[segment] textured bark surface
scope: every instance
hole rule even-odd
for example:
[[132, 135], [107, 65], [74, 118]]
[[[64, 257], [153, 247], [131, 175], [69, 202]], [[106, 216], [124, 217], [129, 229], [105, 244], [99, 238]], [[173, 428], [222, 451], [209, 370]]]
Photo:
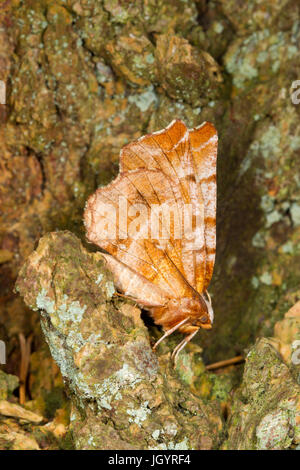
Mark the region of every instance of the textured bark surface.
[[[144, 0], [133, 2], [105, 0], [5, 0], [0, 3], [0, 77], [7, 85], [6, 105], [0, 105], [0, 337], [7, 344], [7, 372], [18, 375], [20, 359], [19, 333], [27, 337], [33, 332], [32, 351], [27, 394], [34, 402], [39, 412], [52, 418], [64, 402], [62, 381], [58, 368], [51, 359], [39, 327], [38, 314], [28, 307], [13, 290], [18, 271], [44, 234], [56, 230], [70, 230], [83, 240], [82, 211], [87, 198], [100, 184], [107, 183], [117, 173], [119, 150], [123, 145], [144, 134], [164, 127], [175, 118], [183, 119], [190, 128], [206, 120], [213, 122], [219, 133], [217, 243], [217, 258], [211, 290], [215, 313], [214, 330], [197, 335], [193, 345], [203, 348], [202, 358], [206, 363], [240, 354], [260, 336], [272, 336], [274, 326], [300, 297], [300, 191], [299, 158], [300, 146], [299, 105], [293, 104], [290, 95], [292, 81], [299, 79], [299, 3], [295, 0], [252, 0], [248, 2], [222, 1]], [[194, 387], [199, 386], [204, 397], [218, 397], [225, 402], [236, 379], [217, 376], [204, 380], [201, 374], [195, 378], [197, 362], [185, 355], [185, 379]]]
[[249, 450], [279, 450], [291, 448], [292, 444], [299, 445], [300, 441], [300, 387], [290, 370], [267, 339], [263, 338], [258, 341], [248, 354], [242, 385], [235, 395], [232, 405], [232, 413], [228, 426], [228, 439], [222, 447], [226, 449]]
[[31, 255], [20, 273], [17, 287], [31, 309], [41, 311], [42, 328], [53, 356], [59, 366], [70, 393], [73, 404], [70, 428], [74, 436], [76, 449], [155, 449], [207, 449], [216, 448], [219, 442], [222, 429], [221, 409], [218, 403], [206, 403], [191, 393], [187, 386], [180, 382], [168, 356], [159, 358], [152, 352], [147, 329], [140, 317], [140, 309], [122, 301], [113, 300], [114, 288], [111, 275], [105, 268], [101, 253], [89, 254], [74, 235], [68, 232], [50, 233], [42, 238], [36, 251]]
[[[111, 276], [100, 253], [88, 253], [74, 235], [67, 231], [51, 233], [41, 238], [37, 250], [28, 258], [19, 275], [16, 287], [30, 308], [41, 312], [42, 328], [54, 359], [60, 367], [72, 404], [70, 428], [76, 449], [211, 449], [215, 448], [244, 449], [283, 449], [300, 444], [300, 388], [297, 382], [300, 370], [300, 361], [292, 360], [293, 349], [287, 347], [299, 338], [300, 308], [298, 303], [276, 327], [277, 336], [272, 340], [261, 338], [248, 353], [242, 384], [231, 400], [225, 396], [230, 412], [230, 418], [226, 426], [222, 417], [224, 395], [206, 398], [202, 386], [209, 383], [209, 374], [203, 369], [197, 372], [193, 364], [187, 367], [186, 358], [193, 356], [190, 350], [181, 358], [175, 371], [166, 344], [158, 354], [152, 352], [147, 328], [140, 317], [140, 309], [116, 296]], [[198, 368], [202, 360], [198, 357]]]

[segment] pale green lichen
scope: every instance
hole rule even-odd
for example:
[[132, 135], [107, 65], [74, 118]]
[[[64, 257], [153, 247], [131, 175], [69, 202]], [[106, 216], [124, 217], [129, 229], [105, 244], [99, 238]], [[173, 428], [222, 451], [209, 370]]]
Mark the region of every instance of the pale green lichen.
[[95, 441], [93, 436], [90, 436], [87, 442], [89, 446], [97, 447], [97, 445]]
[[63, 299], [63, 303], [59, 306], [57, 311], [59, 316], [60, 320], [64, 322], [71, 321], [76, 323], [80, 323], [82, 319], [84, 313], [87, 307], [85, 305], [81, 308], [79, 301], [72, 301], [69, 306], [67, 304], [68, 296], [64, 294]]
[[241, 163], [240, 166], [238, 174], [238, 179], [240, 179], [248, 170], [251, 167], [253, 156], [251, 152], [248, 152], [246, 156]]
[[290, 142], [291, 149], [294, 151], [298, 150], [300, 147], [300, 136], [296, 135], [298, 136], [292, 136]]
[[104, 276], [102, 275], [104, 274], [99, 274], [99, 275], [96, 280], [95, 282], [98, 286], [100, 284]]
[[282, 219], [282, 215], [276, 210], [275, 210], [268, 214], [267, 213], [266, 220], [266, 226], [267, 228], [271, 227], [274, 223], [278, 222]]
[[37, 296], [36, 301], [37, 308], [41, 310], [45, 310], [49, 315], [53, 314], [55, 310], [55, 302], [50, 298], [46, 296], [47, 292], [43, 287]]
[[284, 244], [281, 247], [282, 252], [288, 254], [293, 254], [294, 250], [294, 246], [292, 242], [290, 240], [288, 241]]
[[266, 61], [267, 60], [269, 56], [268, 57], [268, 52], [266, 51], [263, 51], [259, 52], [259, 53], [256, 58], [257, 62], [262, 63]]
[[224, 25], [223, 27], [222, 23], [216, 21], [216, 22], [213, 23], [213, 27], [214, 31], [218, 34], [221, 34], [223, 32], [224, 28]]
[[154, 90], [153, 86], [150, 86], [145, 92], [137, 95], [133, 95], [129, 96], [128, 100], [129, 102], [134, 104], [143, 112], [147, 111], [148, 108], [153, 104], [157, 103], [157, 97], [154, 91], [152, 90]]
[[254, 275], [251, 279], [251, 283], [254, 288], [257, 289], [259, 286], [259, 279], [255, 276]]
[[58, 335], [56, 331], [52, 330], [48, 331], [45, 327], [44, 322], [41, 322], [41, 326], [47, 340], [52, 356], [60, 368], [63, 377], [73, 377], [76, 373], [72, 356], [72, 352], [70, 350], [63, 347], [64, 340]]
[[154, 447], [149, 447], [149, 450], [192, 450], [189, 445], [189, 442], [187, 437], [186, 436], [183, 440], [177, 443], [175, 443], [172, 441], [171, 441], [167, 443], [162, 443]]
[[[57, 308], [54, 301], [46, 295], [47, 291], [43, 287], [37, 296], [36, 301], [36, 305], [38, 309], [46, 311], [50, 316], [56, 313], [59, 321], [60, 319], [62, 322], [71, 321], [75, 323], [80, 323], [82, 319], [84, 313], [86, 309], [86, 306], [81, 307], [79, 301], [74, 301], [67, 305], [68, 296], [66, 295], [63, 296], [63, 303]], [[52, 317], [52, 320], [56, 325], [57, 321]]]
[[176, 424], [173, 422], [167, 422], [164, 427], [164, 431], [167, 435], [172, 436], [176, 436], [176, 435], [178, 431]]
[[233, 82], [237, 87], [242, 88], [245, 81], [258, 76], [258, 70], [254, 66], [254, 62], [250, 54], [246, 55], [249, 49], [248, 42], [249, 44], [249, 37], [244, 43], [238, 45], [237, 48], [235, 44], [229, 51], [226, 56], [225, 63], [226, 68], [229, 73], [233, 75]]
[[296, 226], [300, 226], [300, 206], [296, 203], [292, 203], [291, 206], [290, 211], [292, 220], [294, 225]]
[[262, 450], [269, 450], [284, 449], [289, 447], [293, 440], [293, 435], [289, 435], [289, 431], [295, 427], [295, 415], [289, 410], [280, 409], [272, 412], [263, 417], [260, 423], [256, 429], [257, 445], [257, 449]]
[[263, 248], [265, 245], [265, 237], [264, 233], [260, 232], [258, 232], [253, 236], [252, 241], [252, 243], [254, 247]]
[[265, 272], [259, 277], [261, 278], [259, 278], [261, 282], [269, 286], [270, 285], [272, 284], [272, 277], [270, 273], [266, 272]]
[[274, 198], [273, 198], [268, 194], [266, 194], [262, 196], [260, 206], [262, 208], [264, 212], [270, 212], [273, 210], [274, 206]]
[[[261, 153], [264, 158], [273, 160], [279, 156], [281, 151], [281, 133], [279, 129], [275, 125], [270, 125], [257, 139], [253, 141], [249, 148], [247, 153], [240, 166], [239, 173], [239, 178], [249, 169], [252, 164], [254, 158]], [[265, 211], [271, 209], [265, 205], [264, 198], [271, 200], [272, 199], [269, 195], [265, 195], [262, 199], [262, 207]], [[268, 200], [268, 204], [275, 204]]]
[[151, 411], [148, 406], [149, 402], [145, 401], [146, 402], [143, 402], [139, 408], [135, 409], [133, 406], [126, 411], [129, 416], [130, 414], [129, 422], [133, 422], [137, 424], [139, 427], [147, 418], [147, 417], [151, 412]]
[[120, 391], [126, 387], [135, 387], [142, 379], [139, 374], [137, 374], [126, 362], [121, 369], [116, 372], [110, 377], [103, 380], [101, 384], [96, 384], [95, 389], [97, 393], [97, 402], [100, 408], [111, 409], [111, 403], [112, 399], [120, 400], [122, 396]]
[[89, 386], [84, 375], [78, 369], [74, 363], [74, 351], [78, 351], [84, 342], [81, 335], [73, 331], [69, 335], [65, 337], [55, 329], [48, 329], [42, 320], [41, 325], [49, 346], [52, 356], [55, 361], [58, 365], [61, 371], [63, 377], [67, 378], [71, 389], [80, 396], [80, 403], [82, 407], [84, 407], [83, 400], [85, 398], [93, 398], [94, 394], [93, 387]]
[[225, 62], [227, 70], [233, 74], [233, 83], [239, 88], [243, 88], [248, 81], [254, 79], [259, 78], [261, 70], [267, 67], [273, 74], [278, 72], [283, 63], [294, 58], [297, 54], [295, 45], [289, 44], [293, 39], [297, 40], [298, 30], [291, 38], [290, 33], [279, 31], [278, 33], [271, 35], [269, 29], [254, 32], [242, 40], [237, 40], [227, 54]]
[[254, 142], [250, 147], [254, 149], [255, 147], [261, 152], [263, 157], [267, 159], [270, 158], [274, 158], [281, 150], [280, 144], [281, 138], [280, 130], [274, 125], [270, 125], [268, 129], [264, 132], [262, 136], [260, 137], [259, 142]]
[[114, 294], [115, 293], [115, 289], [114, 285], [112, 281], [107, 281], [105, 285], [106, 293], [108, 300], [110, 300]]
[[[176, 424], [172, 422], [168, 422], [164, 427], [163, 429], [157, 429], [153, 431], [152, 436], [154, 440], [158, 440], [159, 436], [161, 438], [166, 435], [169, 436], [175, 437], [177, 433], [177, 428]], [[174, 449], [176, 444], [175, 443], [174, 445], [172, 441], [168, 444], [164, 443], [159, 445], [156, 449], [170, 449], [168, 448]], [[182, 442], [177, 445], [182, 445]]]
[[148, 53], [150, 54], [147, 54], [146, 59], [147, 63], [152, 64], [154, 63], [155, 59], [154, 55], [152, 53]]
[[78, 352], [81, 348], [86, 342], [83, 338], [81, 332], [73, 331], [75, 330], [71, 329], [66, 339], [66, 344], [76, 352]]
[[194, 376], [194, 372], [192, 360], [191, 355], [187, 353], [184, 352], [179, 355], [178, 361], [176, 365], [176, 369], [179, 374], [181, 379], [186, 383], [189, 385], [191, 384]]
[[154, 440], [157, 440], [158, 439], [160, 434], [160, 431], [161, 430], [157, 429], [153, 431], [152, 436]]

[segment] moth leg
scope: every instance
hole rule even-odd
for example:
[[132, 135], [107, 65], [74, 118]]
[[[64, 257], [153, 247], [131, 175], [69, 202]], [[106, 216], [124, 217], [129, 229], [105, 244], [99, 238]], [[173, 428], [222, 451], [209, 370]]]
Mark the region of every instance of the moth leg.
[[123, 298], [134, 301], [135, 303], [136, 301], [136, 299], [130, 296], [120, 293], [117, 291], [112, 295], [115, 296], [121, 297]]
[[172, 328], [166, 331], [164, 335], [157, 341], [153, 347], [153, 350], [155, 350], [160, 343], [167, 337], [173, 333], [175, 331], [189, 320], [189, 317], [187, 317]]
[[198, 328], [197, 330], [193, 332], [189, 335], [174, 348], [176, 349], [173, 350], [171, 358], [174, 360], [174, 364], [176, 364], [177, 359], [180, 352], [186, 345], [196, 334], [198, 332]]

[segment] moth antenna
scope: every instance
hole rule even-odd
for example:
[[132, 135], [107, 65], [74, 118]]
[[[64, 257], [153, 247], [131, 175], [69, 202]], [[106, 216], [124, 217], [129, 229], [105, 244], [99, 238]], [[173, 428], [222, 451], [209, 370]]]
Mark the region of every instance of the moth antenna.
[[171, 358], [174, 360], [174, 365], [176, 365], [176, 363], [178, 356], [181, 351], [186, 345], [189, 341], [190, 342], [192, 338], [196, 335], [199, 329], [198, 329], [189, 335], [174, 348], [176, 349], [173, 350]]
[[210, 304], [212, 304], [211, 297], [207, 290], [205, 290], [205, 292], [208, 298]]
[[187, 317], [172, 328], [166, 331], [166, 333], [157, 341], [153, 347], [153, 350], [155, 350], [160, 343], [167, 337], [170, 335], [189, 320], [189, 317]]

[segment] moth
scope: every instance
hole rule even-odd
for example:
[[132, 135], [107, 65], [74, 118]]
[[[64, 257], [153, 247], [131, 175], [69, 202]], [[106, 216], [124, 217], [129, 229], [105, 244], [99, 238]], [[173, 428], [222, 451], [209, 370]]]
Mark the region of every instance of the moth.
[[108, 267], [112, 272], [117, 289], [126, 296], [133, 298], [140, 307], [147, 310], [157, 324], [163, 327], [164, 333], [153, 348], [173, 332], [178, 331], [186, 336], [173, 350], [172, 357], [176, 360], [179, 353], [201, 328], [211, 329], [213, 321], [213, 310], [208, 288], [212, 276], [216, 250], [216, 167], [218, 138], [216, 128], [210, 123], [206, 122], [195, 128], [189, 130], [181, 120], [174, 120], [164, 129], [144, 136], [122, 148], [120, 155], [120, 169], [117, 178], [106, 186], [100, 188], [88, 199], [84, 214], [84, 220], [88, 240], [105, 250], [104, 256]]

